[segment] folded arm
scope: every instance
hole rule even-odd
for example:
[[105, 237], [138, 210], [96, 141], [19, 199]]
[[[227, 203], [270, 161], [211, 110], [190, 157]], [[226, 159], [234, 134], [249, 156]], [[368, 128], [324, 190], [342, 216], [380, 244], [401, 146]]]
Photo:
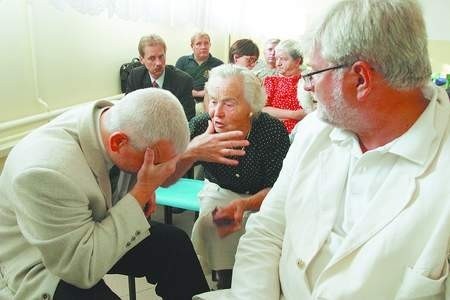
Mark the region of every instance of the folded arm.
[[303, 119], [303, 118], [306, 114], [303, 109], [295, 110], [283, 109], [267, 106], [263, 108], [263, 111], [278, 119], [283, 120], [288, 119], [299, 120]]

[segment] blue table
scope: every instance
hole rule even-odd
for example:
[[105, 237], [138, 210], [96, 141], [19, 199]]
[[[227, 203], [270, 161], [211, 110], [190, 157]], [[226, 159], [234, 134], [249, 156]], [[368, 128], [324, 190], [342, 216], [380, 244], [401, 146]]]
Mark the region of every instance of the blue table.
[[156, 204], [164, 206], [164, 220], [166, 224], [172, 224], [172, 207], [179, 208], [199, 212], [199, 207], [198, 192], [202, 189], [203, 185], [203, 180], [199, 180], [183, 178], [180, 178], [177, 182], [167, 188], [161, 187], [156, 190]]

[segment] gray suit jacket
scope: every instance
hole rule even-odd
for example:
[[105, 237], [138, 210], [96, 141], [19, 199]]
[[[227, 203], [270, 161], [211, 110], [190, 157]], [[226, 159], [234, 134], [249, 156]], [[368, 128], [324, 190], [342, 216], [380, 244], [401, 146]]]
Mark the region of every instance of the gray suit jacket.
[[112, 103], [101, 101], [66, 113], [24, 138], [10, 153], [0, 178], [0, 299], [51, 299], [60, 279], [81, 288], [89, 288], [96, 284], [125, 253], [149, 235], [149, 225], [137, 201], [128, 193], [115, 206], [111, 208], [111, 191], [108, 173], [101, 146], [96, 133], [100, 109]]

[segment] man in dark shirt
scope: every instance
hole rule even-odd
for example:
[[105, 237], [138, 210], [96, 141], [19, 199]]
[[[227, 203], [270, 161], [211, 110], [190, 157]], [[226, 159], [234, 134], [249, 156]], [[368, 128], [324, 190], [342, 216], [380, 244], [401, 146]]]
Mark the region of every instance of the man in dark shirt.
[[153, 87], [160, 87], [169, 91], [176, 96], [182, 105], [188, 121], [195, 115], [195, 102], [192, 95], [193, 83], [192, 77], [188, 74], [170, 65], [166, 65], [166, 52], [167, 48], [163, 39], [157, 35], [149, 35], [141, 38], [138, 47], [141, 62], [143, 65], [132, 70], [128, 78], [126, 94], [138, 89]]
[[192, 94], [197, 104], [196, 109], [197, 113], [204, 111], [203, 101], [205, 95], [204, 86], [208, 78], [209, 71], [216, 66], [223, 64], [221, 60], [214, 57], [210, 54], [210, 38], [208, 34], [203, 32], [200, 32], [193, 35], [191, 39], [191, 45], [193, 52], [193, 54], [180, 57], [176, 63], [176, 67], [184, 71], [193, 77], [194, 82]]

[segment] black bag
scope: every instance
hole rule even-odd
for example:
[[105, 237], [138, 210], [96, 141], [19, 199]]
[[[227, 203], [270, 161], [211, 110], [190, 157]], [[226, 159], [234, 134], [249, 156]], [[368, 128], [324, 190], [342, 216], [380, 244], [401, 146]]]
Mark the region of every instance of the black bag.
[[121, 89], [122, 93], [126, 93], [126, 89], [128, 77], [131, 72], [131, 70], [137, 67], [142, 66], [138, 58], [133, 58], [131, 61], [131, 62], [123, 64], [121, 65], [119, 73], [120, 73], [120, 77]]

